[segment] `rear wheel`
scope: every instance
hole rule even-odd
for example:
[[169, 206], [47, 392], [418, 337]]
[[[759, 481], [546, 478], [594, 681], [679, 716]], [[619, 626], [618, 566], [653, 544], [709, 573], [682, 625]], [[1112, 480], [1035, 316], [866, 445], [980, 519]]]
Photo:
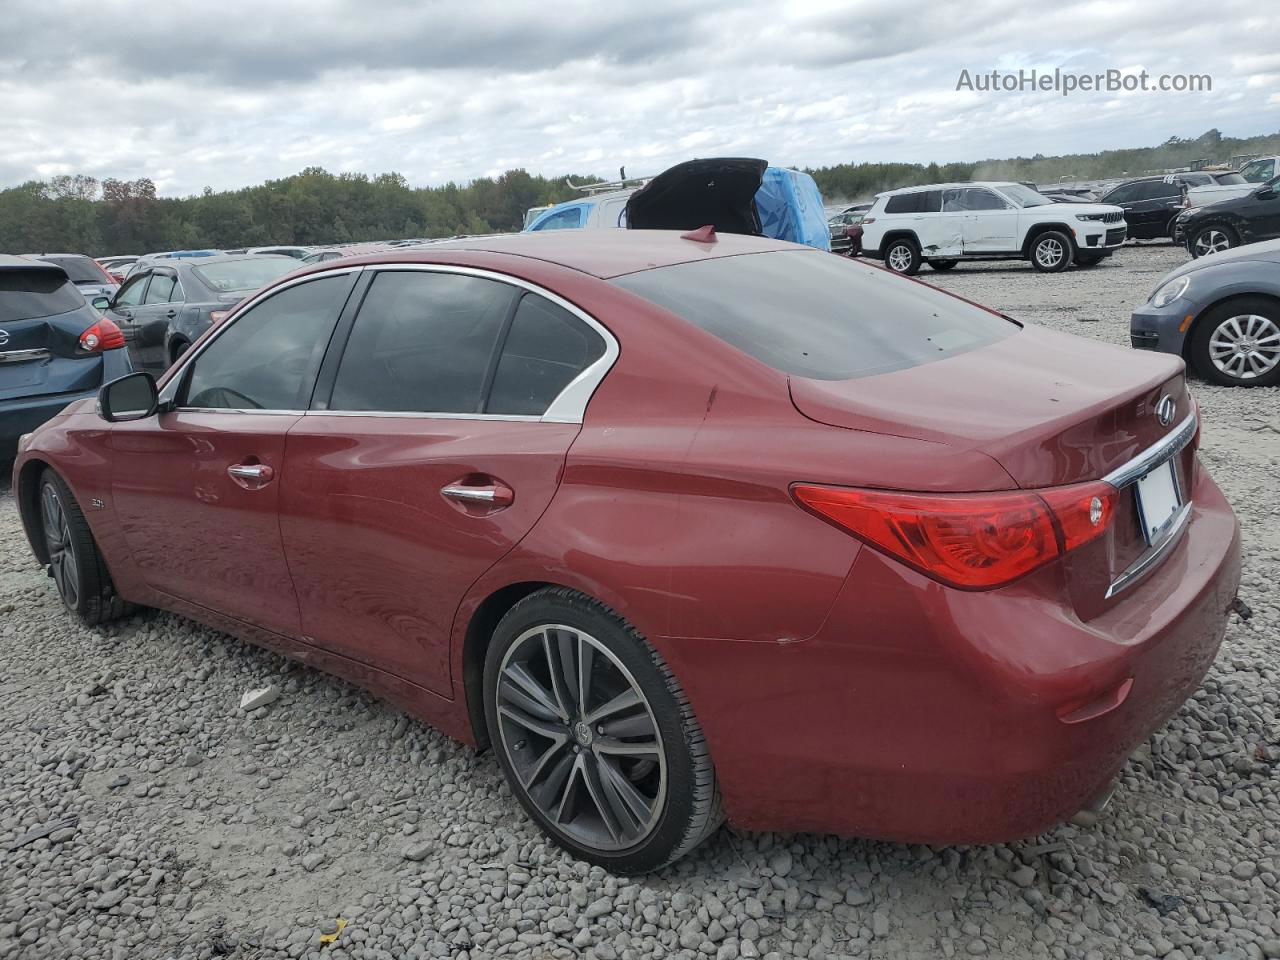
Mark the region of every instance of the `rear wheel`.
[[919, 271], [921, 264], [921, 257], [919, 249], [915, 242], [906, 238], [891, 240], [885, 251], [884, 261], [887, 267], [894, 272], [909, 276], [914, 275]]
[[527, 812], [555, 842], [578, 857], [617, 873], [639, 873], [662, 867], [689, 852], [716, 830], [722, 818], [718, 787], [703, 735], [685, 696], [661, 658], [638, 632], [597, 602], [573, 591], [555, 588], [538, 591], [516, 604], [500, 621], [486, 655], [484, 690], [486, 721], [494, 748], [508, 783]]
[[1240, 297], [1217, 306], [1206, 312], [1198, 321], [1192, 335], [1190, 352], [1193, 365], [1206, 380], [1226, 386], [1273, 386], [1280, 382], [1280, 303], [1261, 297]]
[[1194, 259], [1199, 257], [1229, 249], [1237, 245], [1239, 241], [1237, 236], [1230, 228], [1220, 224], [1211, 224], [1198, 229], [1189, 239], [1188, 249]]
[[1041, 272], [1058, 272], [1066, 268], [1072, 258], [1073, 253], [1071, 240], [1066, 234], [1052, 229], [1041, 234], [1032, 241], [1030, 259], [1035, 269]]
[[929, 265], [933, 270], [940, 271], [945, 271], [950, 270], [957, 266], [959, 261], [956, 259], [933, 259], [928, 261]]
[[177, 362], [185, 353], [189, 349], [190, 344], [184, 340], [176, 340], [171, 347], [171, 364]]
[[39, 516], [44, 544], [48, 557], [48, 574], [54, 581], [64, 605], [88, 625], [96, 625], [119, 617], [128, 612], [129, 606], [116, 593], [103, 557], [98, 549], [84, 517], [70, 490], [59, 475], [49, 468], [41, 477], [39, 491]]

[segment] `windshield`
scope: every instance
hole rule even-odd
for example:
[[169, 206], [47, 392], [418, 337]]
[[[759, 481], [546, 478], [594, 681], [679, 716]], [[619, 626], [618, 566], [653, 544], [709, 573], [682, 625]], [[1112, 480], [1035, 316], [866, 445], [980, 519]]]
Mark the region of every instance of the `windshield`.
[[1238, 173], [1215, 174], [1216, 182], [1220, 185], [1237, 185], [1244, 184], [1248, 182]]
[[97, 263], [87, 257], [75, 256], [65, 257], [42, 257], [38, 259], [55, 264], [63, 269], [72, 282], [78, 284], [84, 283], [105, 284], [113, 283], [109, 277], [105, 276]]
[[1040, 193], [1021, 184], [1012, 184], [999, 187], [998, 190], [1021, 208], [1031, 207], [1050, 204], [1054, 201]]
[[239, 260], [202, 264], [192, 268], [194, 273], [213, 290], [224, 292], [254, 290], [297, 267], [298, 263], [291, 258], [268, 256], [253, 256]]
[[1010, 320], [930, 287], [842, 257], [799, 251], [779, 251], [690, 262], [623, 275], [613, 282], [674, 313], [782, 373], [823, 380], [841, 380], [907, 368], [968, 351], [1010, 336], [1020, 328]]

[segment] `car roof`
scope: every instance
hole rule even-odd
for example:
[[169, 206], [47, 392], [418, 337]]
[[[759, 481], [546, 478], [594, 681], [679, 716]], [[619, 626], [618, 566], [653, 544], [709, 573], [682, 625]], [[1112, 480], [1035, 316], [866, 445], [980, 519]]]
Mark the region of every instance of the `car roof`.
[[292, 260], [292, 258], [281, 255], [267, 254], [242, 254], [234, 255], [220, 254], [203, 257], [193, 258], [162, 258], [149, 261], [142, 266], [146, 269], [184, 266], [190, 268], [201, 267], [213, 264], [242, 261], [259, 261], [263, 259]]
[[974, 187], [1005, 187], [1017, 185], [1023, 185], [1013, 181], [964, 181], [911, 186], [882, 192], [876, 197], [885, 197], [900, 194], [904, 194], [928, 190], [951, 189]]
[[66, 259], [70, 258], [91, 259], [87, 255], [71, 253], [60, 253], [55, 252], [51, 253], [36, 253], [26, 254], [26, 257], [43, 259], [60, 258]]
[[22, 256], [6, 254], [0, 254], [0, 270], [27, 269], [57, 271], [65, 275], [65, 270], [49, 261], [34, 259], [30, 256]]
[[[341, 258], [341, 267], [395, 263], [449, 263], [460, 254], [486, 253], [525, 258], [565, 267], [602, 279], [675, 264], [771, 251], [814, 251], [809, 247], [769, 238], [720, 233], [713, 244], [684, 239], [679, 231], [621, 230], [566, 230], [473, 237], [426, 246], [401, 248]], [[307, 266], [308, 273], [332, 269], [337, 260]]]

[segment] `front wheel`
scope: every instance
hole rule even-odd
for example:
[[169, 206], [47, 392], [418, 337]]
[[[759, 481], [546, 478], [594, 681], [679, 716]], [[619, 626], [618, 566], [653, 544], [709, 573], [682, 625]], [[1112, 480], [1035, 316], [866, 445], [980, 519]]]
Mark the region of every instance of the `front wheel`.
[[116, 593], [106, 565], [80, 508], [66, 483], [52, 469], [46, 469], [40, 480], [38, 503], [42, 537], [48, 560], [47, 572], [54, 581], [63, 604], [86, 624], [91, 626], [117, 618], [128, 612], [129, 607]]
[[1221, 304], [1206, 312], [1198, 321], [1192, 334], [1190, 357], [1196, 369], [1207, 381], [1226, 386], [1273, 386], [1280, 382], [1280, 308], [1275, 301], [1260, 297], [1240, 297]]
[[914, 242], [908, 239], [898, 239], [891, 242], [886, 249], [884, 259], [886, 266], [894, 272], [910, 276], [914, 275], [919, 271], [921, 264], [921, 257], [919, 249]]
[[1208, 225], [1197, 230], [1191, 237], [1188, 244], [1188, 248], [1193, 258], [1197, 258], [1230, 249], [1238, 244], [1238, 238], [1230, 228], [1222, 225]]
[[703, 734], [679, 685], [656, 651], [637, 631], [596, 601], [568, 589], [551, 588], [538, 591], [516, 604], [500, 621], [485, 657], [484, 696], [487, 728], [506, 779], [525, 810], [556, 843], [579, 858], [620, 874], [635, 874], [657, 869], [685, 855], [713, 833], [723, 818], [715, 775]]
[[1066, 234], [1059, 231], [1047, 231], [1038, 236], [1031, 244], [1031, 262], [1036, 270], [1047, 273], [1058, 272], [1066, 268], [1072, 258], [1072, 242]]

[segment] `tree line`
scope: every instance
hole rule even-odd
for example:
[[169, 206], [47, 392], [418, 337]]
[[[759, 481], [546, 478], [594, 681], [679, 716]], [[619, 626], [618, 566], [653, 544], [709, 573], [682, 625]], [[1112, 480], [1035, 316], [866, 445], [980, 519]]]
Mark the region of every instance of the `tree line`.
[[[545, 178], [516, 168], [497, 177], [435, 187], [411, 187], [400, 173], [335, 175], [315, 166], [295, 175], [232, 191], [204, 190], [201, 194], [182, 198], [158, 196], [152, 180], [99, 180], [85, 175], [59, 176], [0, 190], [0, 252], [80, 252], [95, 256], [177, 249], [229, 248], [275, 244], [315, 245], [520, 230], [526, 209], [580, 196], [563, 177]], [[1056, 182], [1059, 178], [1098, 179], [1183, 167], [1202, 159], [1221, 162], [1242, 154], [1280, 154], [1280, 133], [1244, 139], [1226, 138], [1215, 128], [1192, 140], [1175, 137], [1156, 147], [1046, 157], [1042, 155], [950, 164], [848, 163], [809, 170], [828, 202], [863, 200], [884, 189], [937, 182], [998, 179]], [[578, 175], [571, 178], [581, 183], [600, 178]]]

